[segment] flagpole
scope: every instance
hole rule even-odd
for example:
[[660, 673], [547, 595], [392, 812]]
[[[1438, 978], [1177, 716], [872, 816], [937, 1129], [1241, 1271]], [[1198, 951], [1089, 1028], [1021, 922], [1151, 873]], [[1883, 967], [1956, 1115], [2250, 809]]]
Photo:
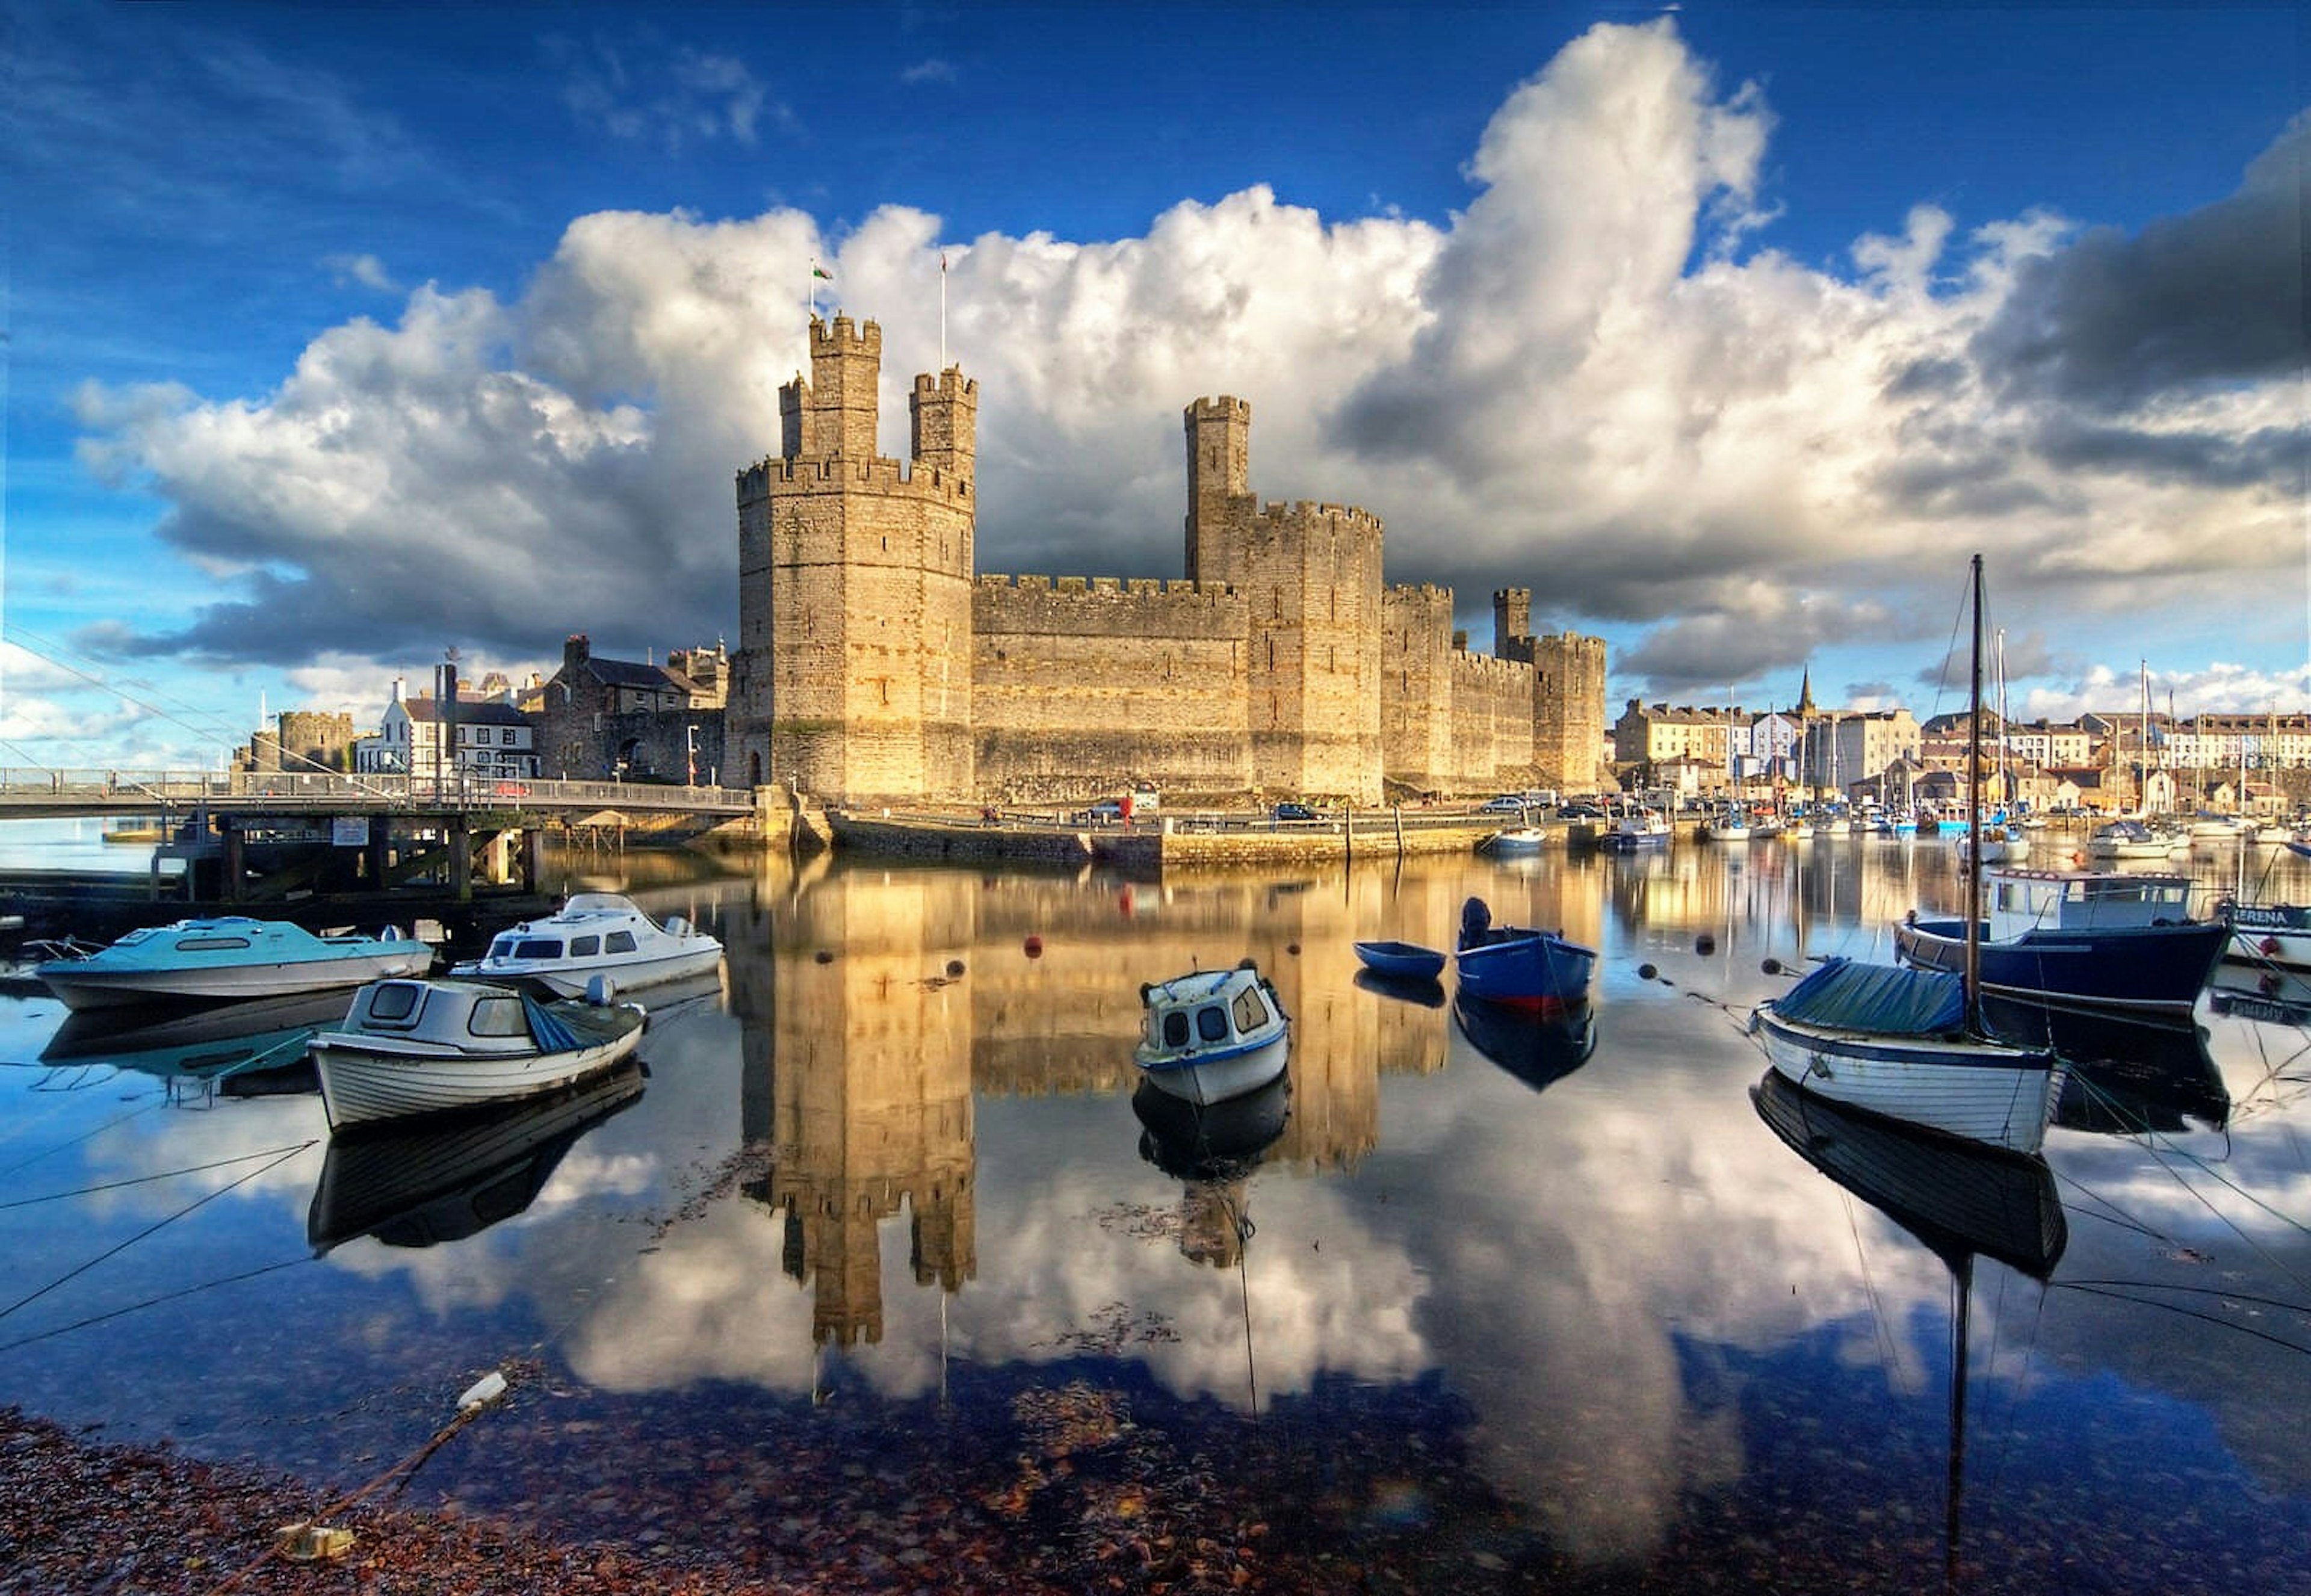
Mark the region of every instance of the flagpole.
[[939, 259], [940, 314], [939, 324], [939, 371], [943, 375], [947, 367], [946, 350], [946, 288], [947, 256], [942, 249]]

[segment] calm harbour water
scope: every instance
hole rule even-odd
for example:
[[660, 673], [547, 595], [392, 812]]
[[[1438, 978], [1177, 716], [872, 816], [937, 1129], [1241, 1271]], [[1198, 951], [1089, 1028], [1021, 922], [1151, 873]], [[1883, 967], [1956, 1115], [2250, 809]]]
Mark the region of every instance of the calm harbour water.
[[[670, 994], [642, 1047], [648, 1079], [531, 1125], [333, 1147], [314, 1093], [237, 1098], [166, 1074], [165, 1036], [88, 1037], [46, 996], [0, 996], [0, 1404], [352, 1487], [423, 1443], [483, 1371], [507, 1368], [514, 1395], [427, 1461], [411, 1497], [585, 1535], [702, 1545], [807, 1568], [814, 1502], [842, 1493], [847, 1554], [925, 1585], [972, 1527], [1062, 1544], [1056, 1566], [1085, 1569], [1168, 1512], [1221, 1540], [1256, 1539], [1250, 1583], [1332, 1556], [1408, 1568], [1425, 1589], [1939, 1588], [1949, 1574], [1954, 1270], [1943, 1255], [1784, 1144], [1750, 1099], [1766, 1065], [1739, 1022], [1810, 953], [1888, 957], [1888, 923], [1958, 892], [1949, 844], [1871, 840], [1496, 863], [1475, 857], [1167, 883], [818, 862], [734, 876], [660, 855], [568, 862], [569, 887], [617, 889], [714, 930], [729, 949], [720, 989]], [[2066, 1226], [2045, 1282], [1985, 1255], [1972, 1267], [1956, 1580], [1965, 1590], [2311, 1592], [2311, 1010], [2207, 999], [2194, 1033], [2148, 1042], [2073, 1095], [2045, 1148]], [[1295, 1024], [1287, 1092], [1207, 1121], [1204, 1156], [1132, 1098], [1139, 982], [1250, 956], [1275, 978]], [[1360, 980], [1352, 941], [1390, 936], [1444, 946], [1471, 893], [1503, 920], [1559, 926], [1602, 953], [1589, 1036], [1469, 1037], [1440, 992], [1404, 996]], [[2253, 856], [2254, 894], [2306, 902], [2311, 867]], [[2239, 877], [2229, 851], [2193, 862], [2211, 888]]]

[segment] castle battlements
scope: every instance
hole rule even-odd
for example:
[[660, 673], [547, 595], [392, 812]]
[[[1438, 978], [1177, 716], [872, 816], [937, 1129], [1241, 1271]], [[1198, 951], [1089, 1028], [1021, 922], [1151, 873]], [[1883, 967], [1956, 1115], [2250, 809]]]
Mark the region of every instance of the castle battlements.
[[878, 323], [871, 318], [855, 325], [851, 318], [838, 311], [830, 323], [814, 315], [811, 321], [809, 337], [812, 356], [867, 355], [879, 361], [882, 350], [882, 331]]
[[769, 456], [737, 475], [737, 489], [739, 501], [760, 498], [777, 489], [813, 492], [867, 491], [881, 494], [932, 499], [947, 505], [961, 505], [973, 497], [971, 478], [915, 462], [903, 462], [889, 457], [807, 456], [789, 458]]
[[1260, 507], [1259, 520], [1272, 528], [1297, 529], [1319, 522], [1330, 522], [1330, 530], [1380, 535], [1383, 525], [1380, 518], [1357, 507], [1307, 501], [1268, 501]]
[[1451, 665], [1456, 683], [1465, 681], [1471, 684], [1504, 687], [1522, 686], [1529, 689], [1533, 675], [1534, 666], [1523, 661], [1464, 650], [1454, 651], [1451, 657]]
[[989, 591], [1046, 594], [1054, 593], [1073, 597], [1112, 596], [1134, 598], [1160, 597], [1214, 602], [1240, 597], [1239, 589], [1228, 584], [1178, 579], [1093, 577], [1058, 577], [1043, 574], [980, 573], [975, 579], [975, 589]]
[[913, 392], [920, 397], [962, 397], [969, 398], [975, 404], [979, 387], [977, 379], [964, 378], [958, 367], [950, 366], [935, 377], [929, 373], [920, 373], [914, 378]]

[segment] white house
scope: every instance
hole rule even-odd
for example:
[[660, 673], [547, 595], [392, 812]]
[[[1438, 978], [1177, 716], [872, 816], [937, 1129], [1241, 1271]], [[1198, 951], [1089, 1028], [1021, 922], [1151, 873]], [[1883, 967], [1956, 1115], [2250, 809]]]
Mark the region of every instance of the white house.
[[[429, 696], [407, 697], [397, 677], [378, 737], [362, 739], [355, 745], [355, 770], [366, 773], [413, 773], [423, 778], [437, 769], [437, 749], [441, 750], [441, 769], [484, 780], [530, 779], [540, 773], [534, 728], [528, 716], [502, 699], [460, 696], [445, 717], [443, 704]], [[440, 740], [445, 718], [454, 728], [453, 741], [445, 746]]]

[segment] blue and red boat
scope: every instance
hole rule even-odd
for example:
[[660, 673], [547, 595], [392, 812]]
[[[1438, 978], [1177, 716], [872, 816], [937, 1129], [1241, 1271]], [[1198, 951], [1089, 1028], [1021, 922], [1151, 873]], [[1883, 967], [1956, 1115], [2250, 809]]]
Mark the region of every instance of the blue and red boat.
[[1558, 1008], [1580, 1001], [1587, 992], [1597, 958], [1596, 951], [1567, 940], [1557, 931], [1493, 925], [1489, 908], [1481, 898], [1470, 897], [1463, 906], [1459, 946], [1455, 954], [1460, 992], [1487, 1002], [1539, 1010]]

